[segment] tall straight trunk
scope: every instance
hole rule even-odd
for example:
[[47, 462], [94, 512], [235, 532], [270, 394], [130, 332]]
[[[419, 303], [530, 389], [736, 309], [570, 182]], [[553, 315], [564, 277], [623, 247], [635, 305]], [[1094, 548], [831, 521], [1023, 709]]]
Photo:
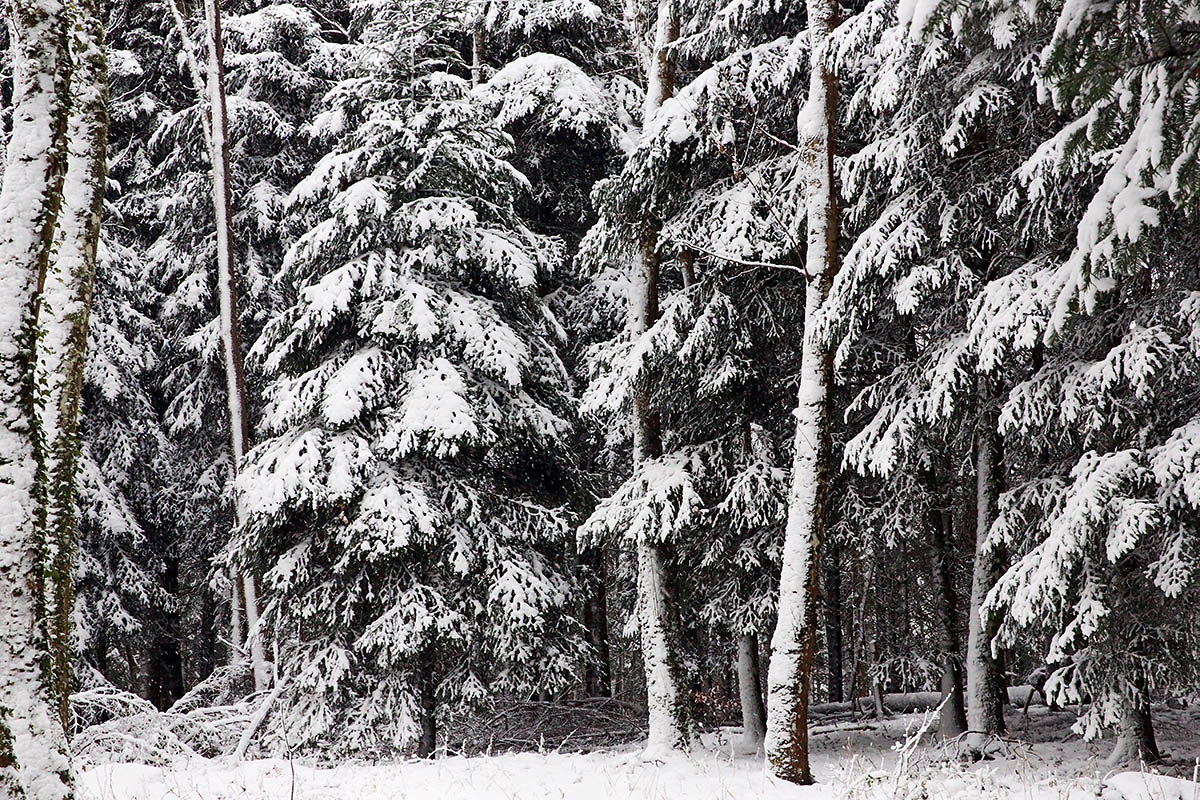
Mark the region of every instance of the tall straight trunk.
[[859, 629], [862, 640], [862, 649], [864, 669], [864, 679], [867, 683], [870, 698], [876, 718], [882, 719], [887, 713], [883, 703], [883, 692], [876, 667], [880, 661], [879, 627], [880, 623], [878, 596], [879, 592], [876, 581], [877, 552], [874, 538], [867, 533], [860, 560], [864, 566], [859, 609]]
[[[649, 722], [647, 755], [652, 757], [674, 749], [687, 749], [691, 738], [690, 710], [683, 678], [678, 612], [667, 575], [668, 545], [658, 541], [640, 539], [636, 544], [637, 566], [637, 607], [642, 654], [647, 687]], [[648, 126], [664, 101], [673, 95], [677, 55], [673, 43], [679, 36], [680, 20], [676, 0], [659, 0], [653, 50], [650, 55], [643, 124]], [[658, 289], [660, 266], [657, 250], [661, 223], [650, 215], [642, 221], [640, 236], [640, 255], [635, 272], [631, 297], [629, 329], [633, 337], [642, 334], [654, 324], [659, 314]], [[633, 458], [635, 466], [662, 455], [662, 440], [659, 420], [651, 405], [648, 390], [643, 388], [634, 399]]]
[[77, 0], [71, 40], [72, 106], [68, 119], [67, 158], [58, 228], [55, 235], [56, 262], [47, 266], [41, 294], [39, 324], [42, 336], [37, 355], [37, 379], [45, 394], [41, 410], [42, 472], [46, 485], [46, 533], [49, 544], [45, 575], [47, 637], [53, 660], [53, 682], [62, 726], [68, 726], [68, 701], [72, 671], [71, 621], [73, 609], [72, 565], [77, 534], [76, 489], [79, 451], [78, 420], [106, 175], [107, 111], [107, 69], [103, 38], [104, 32], [96, 0]]
[[998, 734], [1004, 730], [1003, 706], [1000, 700], [1004, 685], [1003, 676], [997, 659], [992, 655], [992, 643], [997, 631], [998, 620], [983, 618], [981, 607], [988, 593], [1004, 571], [1003, 555], [995, 548], [986, 546], [987, 535], [996, 516], [997, 500], [1003, 484], [1002, 445], [997, 428], [997, 415], [988, 392], [981, 390], [981, 400], [988, 409], [982, 416], [974, 448], [976, 472], [976, 541], [969, 614], [967, 661], [967, 717], [969, 732], [969, 746], [975, 750], [981, 748], [989, 735]]
[[836, 542], [830, 541], [826, 550], [824, 561], [823, 587], [825, 635], [827, 658], [827, 692], [829, 702], [841, 702], [844, 696], [843, 643], [843, 625], [841, 609], [842, 602], [840, 556], [840, 549]]
[[73, 796], [73, 781], [68, 746], [58, 710], [51, 631], [46, 616], [53, 606], [44, 580], [59, 560], [46, 533], [45, 482], [38, 463], [41, 444], [35, 386], [39, 293], [52, 259], [67, 159], [66, 138], [70, 91], [69, 12], [65, 6], [24, 0], [11, 0], [7, 5], [12, 61], [12, 127], [0, 197], [0, 366], [0, 642], [0, 797], [31, 800], [59, 800]]
[[774, 634], [768, 685], [768, 730], [766, 744], [768, 768], [778, 778], [801, 784], [811, 783], [807, 726], [812, 667], [817, 637], [817, 608], [820, 601], [819, 576], [830, 474], [830, 441], [829, 412], [832, 359], [828, 346], [821, 340], [814, 323], [826, 299], [838, 267], [837, 243], [839, 231], [834, 174], [837, 81], [825, 57], [837, 16], [836, 0], [807, 0], [810, 53], [810, 79], [808, 96], [797, 122], [798, 144], [805, 175], [807, 216], [805, 317], [792, 472], [780, 583], [777, 626]]
[[760, 671], [758, 659], [758, 637], [753, 633], [742, 633], [738, 639], [738, 684], [743, 726], [743, 733], [740, 746], [745, 752], [758, 752], [763, 746], [766, 730], [766, 713], [763, 703]]
[[[249, 449], [249, 419], [234, 268], [233, 224], [227, 102], [224, 73], [224, 52], [219, 0], [206, 0], [207, 42], [207, 96], [210, 122], [209, 127], [210, 160], [212, 167], [212, 195], [216, 224], [216, 245], [220, 327], [226, 382], [227, 407], [231, 442], [234, 495], [234, 521], [237, 526], [244, 518], [240, 493], [237, 488], [237, 478], [243, 460]], [[258, 618], [257, 592], [253, 576], [245, 575], [240, 578], [256, 692], [264, 690], [269, 680], [261, 635], [257, 630]], [[241, 634], [235, 630], [230, 640], [235, 643]]]
[[[938, 644], [942, 663], [940, 733], [944, 738], [953, 738], [965, 732], [967, 728], [959, 654], [960, 640], [957, 626], [958, 602], [954, 589], [950, 567], [952, 555], [950, 547], [953, 531], [953, 520], [947, 508], [931, 508], [928, 526], [931, 538], [931, 588], [934, 598], [937, 615]], [[931, 491], [936, 491], [936, 478], [931, 474], [928, 481]]]

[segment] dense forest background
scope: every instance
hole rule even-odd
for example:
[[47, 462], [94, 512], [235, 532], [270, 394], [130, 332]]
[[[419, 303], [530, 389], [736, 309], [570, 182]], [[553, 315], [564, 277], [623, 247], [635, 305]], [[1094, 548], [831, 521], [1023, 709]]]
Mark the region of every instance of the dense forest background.
[[[1008, 686], [1032, 683], [1051, 703], [1078, 704], [1080, 733], [1121, 732], [1116, 758], [1157, 758], [1150, 704], [1195, 694], [1200, 681], [1200, 264], [1198, 260], [1200, 6], [1188, 1], [960, 0], [658, 0], [364, 0], [360, 2], [116, 0], [67, 5], [80, 32], [99, 19], [106, 53], [107, 169], [81, 371], [68, 533], [73, 581], [59, 634], [79, 724], [111, 718], [125, 692], [166, 710], [262, 708], [240, 752], [381, 755], [446, 747], [465, 712], [511, 698], [567, 703], [605, 696], [649, 710], [651, 745], [685, 747], [694, 725], [742, 720], [748, 747], [766, 746], [793, 779], [812, 779], [776, 747], [808, 703], [858, 702], [882, 716], [886, 694], [937, 691], [944, 735], [971, 734], [974, 748], [1004, 730]], [[75, 75], [93, 51], [74, 45]]]

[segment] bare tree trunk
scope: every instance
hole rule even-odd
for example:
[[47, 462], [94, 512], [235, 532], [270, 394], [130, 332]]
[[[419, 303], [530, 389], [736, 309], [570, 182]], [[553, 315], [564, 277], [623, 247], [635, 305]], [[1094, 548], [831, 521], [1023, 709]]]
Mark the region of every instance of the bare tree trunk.
[[585, 673], [585, 687], [589, 696], [608, 697], [612, 696], [611, 677], [611, 658], [609, 642], [605, 554], [603, 550], [597, 548], [583, 553], [584, 562], [591, 567], [591, 579], [583, 606], [584, 624], [588, 632], [589, 642], [594, 650], [594, 658], [587, 663]]
[[427, 652], [420, 657], [420, 667], [419, 707], [421, 731], [418, 741], [418, 757], [423, 758], [430, 758], [435, 755], [437, 746], [437, 714], [435, 662], [431, 653]]
[[805, 320], [792, 473], [780, 584], [778, 622], [772, 642], [772, 658], [769, 676], [767, 754], [768, 769], [775, 776], [798, 784], [811, 784], [807, 725], [812, 666], [817, 636], [817, 608], [820, 601], [819, 577], [830, 474], [830, 445], [829, 412], [832, 355], [813, 324], [826, 299], [838, 267], [837, 241], [839, 228], [834, 175], [837, 81], [825, 58], [838, 15], [835, 0], [807, 0], [811, 67], [808, 98], [797, 120], [798, 144], [805, 172], [807, 213]]
[[827, 690], [829, 702], [842, 702], [844, 697], [843, 652], [843, 625], [841, 609], [842, 600], [840, 558], [840, 549], [836, 542], [830, 541], [826, 550], [824, 562], [823, 588], [825, 633], [827, 668]]
[[230, 578], [230, 627], [229, 650], [229, 665], [234, 666], [242, 662], [244, 658], [244, 643], [242, 637], [242, 594], [240, 582], [235, 571], [231, 571]]
[[[646, 755], [652, 758], [672, 749], [685, 749], [690, 745], [691, 733], [690, 711], [683, 678], [678, 613], [666, 576], [667, 546], [661, 542], [640, 539], [636, 544], [638, 577], [637, 608], [648, 699], [649, 731]], [[653, 50], [650, 55], [643, 125], [649, 125], [664, 101], [673, 95], [677, 56], [673, 44], [679, 35], [680, 21], [676, 0], [659, 0]], [[636, 336], [650, 329], [659, 315], [658, 288], [660, 265], [657, 251], [660, 226], [660, 220], [649, 217], [642, 221], [640, 250], [630, 311], [630, 333]], [[633, 458], [635, 465], [660, 456], [662, 449], [660, 422], [651, 406], [648, 390], [643, 388], [635, 397]]]
[[970, 606], [967, 663], [967, 695], [968, 744], [975, 751], [981, 750], [988, 736], [1004, 731], [1003, 707], [999, 697], [1004, 685], [1003, 675], [996, 658], [992, 655], [992, 643], [997, 631], [997, 620], [984, 619], [981, 610], [983, 601], [1004, 570], [1002, 554], [986, 546], [987, 535], [995, 518], [997, 499], [1003, 483], [1002, 446], [998, 432], [996, 412], [985, 392], [981, 392], [981, 400], [989, 409], [982, 416], [975, 444], [976, 482], [976, 542]]
[[[938, 639], [942, 665], [941, 689], [942, 705], [939, 721], [939, 731], [944, 738], [953, 738], [967, 731], [961, 670], [959, 663], [958, 601], [954, 589], [950, 567], [952, 556], [950, 545], [953, 532], [953, 520], [947, 508], [935, 508], [930, 510], [929, 529], [932, 540], [931, 557], [931, 588], [934, 596], [938, 619]], [[928, 475], [929, 491], [937, 493], [936, 476]]]
[[486, 17], [487, 3], [481, 3], [478, 14], [473, 23], [472, 36], [471, 83], [473, 87], [479, 86], [483, 81], [483, 68], [486, 55]]
[[[250, 447], [248, 402], [245, 387], [237, 290], [233, 269], [234, 257], [230, 162], [228, 147], [228, 126], [220, 4], [220, 0], [205, 0], [207, 76], [194, 55], [195, 48], [178, 0], [167, 1], [182, 43], [183, 54], [202, 104], [207, 109], [203, 119], [213, 173], [212, 192], [215, 219], [220, 328], [226, 383], [227, 406], [230, 434], [235, 527], [243, 519], [236, 479], [243, 459]], [[269, 679], [261, 635], [254, 633], [258, 620], [257, 590], [253, 576], [240, 576], [235, 569], [231, 572], [230, 615], [230, 664], [238, 663], [243, 656], [240, 595], [245, 598], [248, 633], [256, 692], [264, 689]]]
[[738, 684], [743, 726], [743, 733], [739, 748], [745, 752], [756, 753], [762, 749], [766, 732], [766, 712], [763, 704], [761, 680], [758, 659], [758, 639], [754, 633], [744, 633], [738, 637]]
[[[212, 194], [216, 225], [217, 274], [222, 352], [225, 368], [228, 416], [231, 440], [235, 526], [244, 520], [241, 495], [236, 484], [242, 461], [249, 450], [249, 420], [234, 264], [233, 223], [227, 106], [224, 73], [224, 51], [219, 0], [206, 0], [207, 44], [208, 63], [207, 90], [210, 124], [209, 134], [210, 156], [213, 171]], [[257, 630], [258, 620], [257, 593], [253, 575], [243, 575], [240, 579], [245, 604], [247, 632], [256, 691], [262, 691], [269, 682], [261, 632]], [[241, 633], [235, 632], [232, 638], [236, 642]]]
[[74, 794], [71, 765], [53, 673], [54, 655], [47, 616], [49, 608], [44, 573], [59, 560], [46, 530], [45, 481], [39, 465], [41, 438], [35, 383], [40, 289], [51, 264], [67, 159], [66, 134], [70, 106], [69, 13], [65, 5], [13, 0], [7, 4], [12, 60], [12, 127], [0, 197], [0, 374], [0, 637], [5, 651], [0, 660], [0, 796], [14, 800], [62, 800]]
[[107, 110], [107, 70], [102, 25], [96, 0], [76, 0], [70, 45], [72, 105], [68, 119], [66, 165], [55, 243], [56, 262], [48, 265], [42, 280], [39, 323], [42, 338], [37, 349], [37, 381], [44, 393], [40, 416], [42, 444], [41, 467], [45, 482], [47, 562], [44, 566], [47, 637], [52, 656], [53, 683], [62, 725], [66, 729], [73, 657], [71, 630], [73, 603], [72, 567], [77, 536], [76, 489], [79, 452], [78, 421], [106, 176]]
[[883, 700], [883, 691], [878, 666], [881, 660], [881, 650], [879, 638], [880, 612], [878, 599], [879, 589], [876, 576], [877, 558], [876, 542], [872, 534], [868, 533], [864, 536], [864, 544], [860, 559], [864, 565], [862, 593], [860, 600], [860, 628], [863, 640], [863, 651], [868, 692], [875, 717], [882, 720], [887, 713]]

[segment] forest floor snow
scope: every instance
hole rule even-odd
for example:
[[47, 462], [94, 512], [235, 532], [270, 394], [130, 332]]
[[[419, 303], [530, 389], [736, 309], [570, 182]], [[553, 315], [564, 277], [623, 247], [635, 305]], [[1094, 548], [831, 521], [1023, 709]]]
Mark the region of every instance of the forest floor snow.
[[163, 768], [131, 763], [86, 765], [80, 772], [81, 800], [752, 800], [1096, 800], [1200, 800], [1200, 785], [1191, 781], [1200, 751], [1200, 709], [1155, 711], [1160, 746], [1175, 765], [1165, 771], [1177, 777], [1107, 770], [1104, 761], [1112, 742], [1085, 743], [1068, 731], [1075, 715], [1040, 708], [1032, 709], [1029, 717], [1010, 711], [1010, 736], [996, 742], [995, 756], [975, 764], [960, 763], [952, 749], [929, 736], [920, 744], [911, 735], [922, 725], [923, 715], [899, 715], [878, 723], [847, 721], [814, 725], [813, 766], [818, 784], [799, 788], [766, 777], [760, 757], [736, 754], [725, 734], [708, 734], [691, 754], [659, 762], [644, 762], [636, 750], [574, 754], [547, 752], [376, 764], [351, 763], [323, 766], [276, 759], [254, 761], [194, 760]]

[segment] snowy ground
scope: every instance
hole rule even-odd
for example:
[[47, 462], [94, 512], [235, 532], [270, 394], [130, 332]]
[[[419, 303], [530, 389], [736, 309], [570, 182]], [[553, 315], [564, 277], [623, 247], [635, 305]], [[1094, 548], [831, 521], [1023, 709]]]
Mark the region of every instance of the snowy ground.
[[[920, 724], [921, 716], [900, 716], [867, 730], [851, 722], [816, 726], [814, 768], [820, 784], [803, 788], [776, 783], [764, 775], [760, 758], [735, 755], [719, 735], [706, 737], [704, 746], [688, 757], [665, 763], [643, 763], [634, 751], [587, 754], [522, 754], [371, 765], [349, 763], [321, 768], [279, 760], [246, 762], [192, 761], [167, 769], [134, 764], [93, 765], [81, 771], [81, 796], [86, 800], [552, 800], [916, 800], [1001, 800], [1200, 800], [1200, 785], [1188, 780], [1137, 773], [1113, 775], [1102, 765], [1109, 743], [1086, 744], [1068, 733], [1072, 714], [1035, 709], [1028, 720], [1015, 713], [1009, 718], [1012, 738], [1000, 744], [996, 758], [964, 767], [941, 744], [904, 746], [906, 734]], [[1156, 712], [1160, 746], [1173, 758], [1173, 773], [1191, 778], [1200, 750], [1200, 710]]]

